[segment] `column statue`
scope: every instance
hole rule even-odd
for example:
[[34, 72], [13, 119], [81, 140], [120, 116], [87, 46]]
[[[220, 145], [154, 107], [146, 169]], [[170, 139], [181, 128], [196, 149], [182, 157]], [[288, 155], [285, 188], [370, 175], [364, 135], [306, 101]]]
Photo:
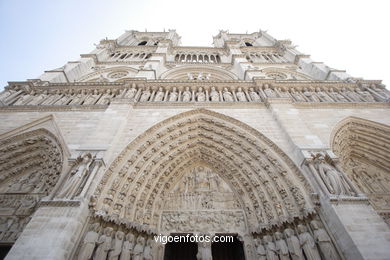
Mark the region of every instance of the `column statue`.
[[80, 252], [78, 255], [78, 260], [87, 260], [91, 259], [97, 242], [99, 237], [100, 225], [99, 223], [95, 223], [91, 225], [90, 230], [85, 236], [81, 247]]

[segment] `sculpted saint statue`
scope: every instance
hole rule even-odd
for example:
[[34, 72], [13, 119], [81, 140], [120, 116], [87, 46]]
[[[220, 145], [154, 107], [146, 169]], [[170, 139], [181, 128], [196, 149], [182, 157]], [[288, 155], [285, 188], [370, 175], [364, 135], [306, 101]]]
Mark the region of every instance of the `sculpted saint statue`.
[[268, 260], [276, 260], [280, 259], [278, 257], [275, 243], [273, 242], [271, 236], [267, 235], [266, 235], [263, 237], [265, 244], [267, 259]]
[[319, 155], [318, 162], [317, 166], [319, 174], [322, 179], [326, 185], [330, 193], [338, 195], [351, 195], [351, 193], [348, 188], [348, 184], [345, 181], [343, 176], [341, 172], [340, 172], [332, 166], [327, 163], [324, 158], [323, 155]]
[[314, 220], [310, 223], [314, 231], [314, 238], [320, 249], [325, 259], [336, 260], [340, 259], [333, 245], [329, 236], [325, 230], [319, 226], [319, 222], [315, 220]]
[[92, 157], [90, 153], [87, 153], [77, 159], [77, 163], [73, 170], [70, 172], [70, 176], [64, 185], [61, 191], [58, 196], [58, 197], [65, 198], [71, 198], [76, 195], [76, 193], [84, 180], [89, 174], [90, 172], [90, 166], [93, 161]]
[[122, 252], [120, 256], [120, 260], [130, 260], [133, 253], [134, 243], [134, 239], [135, 239], [133, 234], [132, 233], [128, 233], [126, 236], [126, 241], [124, 241], [122, 249]]
[[123, 241], [124, 237], [124, 233], [121, 231], [117, 231], [115, 235], [115, 238], [113, 242], [113, 245], [110, 252], [109, 251], [109, 255], [108, 259], [111, 260], [118, 260], [122, 250]]
[[84, 260], [91, 259], [92, 256], [99, 236], [100, 225], [99, 223], [95, 223], [91, 225], [91, 230], [86, 234], [81, 247], [80, 252], [78, 256], [78, 260]]
[[231, 92], [229, 92], [227, 88], [224, 88], [223, 91], [223, 97], [226, 102], [231, 102], [235, 101], [233, 100], [233, 96], [232, 96]]
[[333, 100], [323, 91], [322, 90], [320, 87], [317, 87], [316, 90], [316, 92], [318, 96], [322, 102], [333, 102]]
[[237, 90], [236, 95], [239, 102], [246, 102], [247, 100], [247, 99], [244, 92], [243, 92], [241, 87], [240, 86]]
[[252, 100], [253, 101], [255, 102], [260, 101], [260, 96], [255, 92], [253, 88], [250, 88], [249, 90], [249, 94]]
[[264, 89], [264, 93], [268, 96], [266, 97], [275, 98], [277, 97], [275, 91], [272, 89], [268, 87], [270, 86], [266, 85], [265, 85]]
[[124, 96], [124, 98], [127, 98], [132, 100], [135, 96], [137, 92], [137, 88], [136, 90], [135, 85], [134, 83], [131, 88], [127, 90], [127, 91]]
[[161, 86], [158, 90], [154, 99], [154, 101], [158, 101], [158, 102], [163, 100], [164, 96], [164, 93], [162, 88]]
[[266, 252], [264, 247], [262, 243], [261, 244], [261, 239], [259, 238], [257, 239], [255, 239], [256, 249], [256, 251], [258, 258], [256, 259], [261, 260], [266, 260]]
[[197, 101], [202, 102], [206, 101], [205, 100], [205, 94], [202, 87], [199, 87], [198, 92], [196, 94]]
[[314, 240], [312, 236], [307, 232], [306, 227], [302, 225], [298, 225], [298, 229], [300, 233], [299, 236], [300, 245], [304, 252], [306, 256], [307, 260], [321, 260], [321, 258], [318, 251]]
[[320, 102], [320, 101], [316, 94], [308, 90], [308, 88], [304, 88], [303, 90], [304, 90], [303, 94], [305, 95], [310, 102]]
[[137, 239], [137, 243], [135, 247], [134, 246], [133, 255], [133, 259], [131, 260], [143, 260], [143, 255], [145, 243], [145, 241], [144, 237], [140, 236]]
[[97, 260], [106, 260], [109, 250], [111, 249], [112, 237], [111, 237], [113, 229], [110, 227], [106, 227], [104, 230], [104, 232], [99, 238], [97, 242], [97, 247], [94, 258], [92, 259]]
[[219, 97], [220, 99], [218, 91], [216, 91], [215, 87], [212, 87], [210, 93], [210, 95], [211, 101], [215, 102], [219, 102], [219, 100], [220, 102]]
[[173, 102], [177, 101], [178, 93], [176, 87], [173, 87], [173, 88], [169, 95], [169, 102]]
[[182, 96], [183, 96], [182, 102], [183, 100], [183, 102], [187, 102], [191, 101], [191, 99], [192, 95], [190, 89], [189, 91], [189, 87], [186, 87], [185, 91], [184, 91]]
[[144, 256], [143, 260], [152, 260], [152, 239], [148, 239], [146, 243], [146, 245], [144, 249]]
[[292, 229], [288, 228], [284, 230], [284, 234], [285, 234], [287, 238], [286, 240], [290, 254], [292, 260], [304, 260], [304, 258], [300, 244], [300, 243], [298, 239], [294, 234], [294, 232]]
[[149, 90], [150, 89], [145, 89], [142, 93], [142, 94], [140, 98], [140, 102], [144, 102], [148, 101], [149, 98], [151, 94]]
[[290, 260], [289, 253], [289, 251], [287, 245], [280, 232], [275, 232], [275, 236], [276, 242], [275, 240], [276, 249], [279, 255], [279, 259], [282, 260]]

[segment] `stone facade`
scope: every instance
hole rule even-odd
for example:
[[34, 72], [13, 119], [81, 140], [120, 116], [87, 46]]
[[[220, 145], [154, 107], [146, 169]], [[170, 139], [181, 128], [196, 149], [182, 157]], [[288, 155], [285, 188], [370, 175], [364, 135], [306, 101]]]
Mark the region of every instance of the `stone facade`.
[[[390, 233], [390, 124], [389, 93], [380, 81], [354, 78], [342, 71], [332, 69], [297, 51], [290, 41], [274, 39], [264, 31], [247, 34], [232, 34], [222, 30], [214, 39], [213, 47], [180, 47], [180, 37], [173, 29], [166, 32], [146, 32], [128, 31], [115, 40], [104, 40], [89, 54], [81, 54], [81, 59], [44, 73], [40, 78], [23, 82], [11, 82], [0, 95], [0, 237], [2, 248], [13, 246], [5, 259], [164, 259], [165, 246], [152, 240], [156, 234], [234, 234], [241, 243], [246, 259], [390, 259]], [[211, 259], [212, 244], [199, 244], [197, 259]]]

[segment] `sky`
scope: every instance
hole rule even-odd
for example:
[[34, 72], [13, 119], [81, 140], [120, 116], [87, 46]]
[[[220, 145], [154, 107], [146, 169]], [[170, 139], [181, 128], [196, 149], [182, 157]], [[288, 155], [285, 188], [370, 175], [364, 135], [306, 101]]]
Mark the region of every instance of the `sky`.
[[39, 77], [45, 71], [63, 66], [66, 62], [78, 60], [81, 54], [89, 53], [102, 38], [116, 39], [126, 30], [155, 31], [175, 29], [182, 38], [182, 46], [211, 46], [213, 36], [218, 34], [221, 29], [234, 33], [250, 33], [261, 30], [265, 30], [278, 40], [290, 39], [303, 54], [309, 54], [314, 61], [323, 62], [332, 68], [346, 70], [351, 76], [383, 80], [383, 84], [390, 84], [390, 75], [387, 63], [389, 56], [390, 36], [388, 27], [390, 20], [388, 1], [339, 1], [315, 1], [297, 0], [293, 1], [263, 0], [230, 1], [208, 0], [187, 1], [183, 0], [110, 0], [0, 0], [0, 89], [7, 85], [7, 81], [22, 81]]

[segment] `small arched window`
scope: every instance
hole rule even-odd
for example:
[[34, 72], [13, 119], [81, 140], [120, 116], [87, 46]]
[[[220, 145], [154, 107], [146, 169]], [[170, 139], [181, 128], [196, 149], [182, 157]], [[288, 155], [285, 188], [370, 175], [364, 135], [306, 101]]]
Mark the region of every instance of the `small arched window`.
[[143, 41], [139, 43], [138, 46], [142, 46], [147, 44], [147, 41]]
[[253, 46], [251, 43], [247, 42], [245, 42], [245, 45], [248, 46]]

